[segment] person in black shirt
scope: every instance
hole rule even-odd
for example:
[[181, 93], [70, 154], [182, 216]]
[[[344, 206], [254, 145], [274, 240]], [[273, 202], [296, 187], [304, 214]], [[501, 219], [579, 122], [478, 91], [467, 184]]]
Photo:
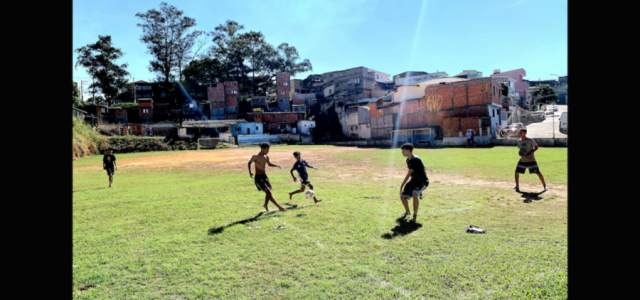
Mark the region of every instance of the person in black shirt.
[[[294, 183], [297, 179], [294, 175], [292, 171], [297, 170], [300, 178], [301, 184], [301, 188], [298, 190], [289, 193], [290, 199], [291, 200], [293, 194], [301, 193], [305, 191], [305, 186], [309, 186], [310, 190], [313, 190], [313, 186], [308, 179], [308, 175], [306, 171], [306, 167], [309, 167], [313, 169], [318, 170], [318, 169], [310, 165], [303, 159], [301, 159], [301, 154], [297, 151], [293, 153], [297, 163], [294, 163], [293, 167], [290, 172], [293, 178]], [[316, 198], [314, 192], [314, 203], [317, 203], [321, 201]]]
[[116, 171], [117, 169], [116, 158], [112, 153], [112, 149], [108, 149], [106, 155], [104, 155], [103, 160], [103, 169], [106, 170], [109, 177], [109, 187], [113, 187], [112, 182], [113, 182], [114, 168], [114, 166]]
[[[400, 188], [401, 192], [400, 196], [403, 205], [406, 211], [404, 214], [405, 217], [410, 215], [410, 211], [407, 198], [413, 198], [413, 203], [414, 213], [411, 222], [416, 223], [417, 215], [419, 204], [419, 198], [422, 199], [422, 192], [428, 187], [429, 183], [425, 168], [420, 158], [412, 153], [413, 147], [412, 143], [406, 143], [401, 147], [403, 156], [407, 157], [406, 163], [409, 170]], [[407, 181], [411, 176], [411, 180]]]

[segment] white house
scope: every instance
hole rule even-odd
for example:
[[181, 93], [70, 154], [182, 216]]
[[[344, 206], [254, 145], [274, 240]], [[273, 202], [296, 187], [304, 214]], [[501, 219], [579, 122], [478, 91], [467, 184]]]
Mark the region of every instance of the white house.
[[309, 120], [301, 120], [297, 122], [297, 129], [299, 134], [304, 135], [310, 135], [311, 133], [310, 129], [316, 128], [315, 127], [315, 121]]

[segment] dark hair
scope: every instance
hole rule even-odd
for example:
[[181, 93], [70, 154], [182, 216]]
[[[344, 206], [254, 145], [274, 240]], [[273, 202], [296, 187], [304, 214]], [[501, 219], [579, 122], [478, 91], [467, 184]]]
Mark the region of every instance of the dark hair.
[[298, 151], [297, 151], [293, 153], [294, 157], [296, 156], [300, 156], [300, 152]]
[[268, 142], [264, 142], [260, 144], [260, 148], [262, 149], [266, 148], [270, 148], [270, 146]]
[[413, 148], [414, 148], [412, 143], [406, 143], [402, 145], [401, 148], [402, 149], [406, 149], [412, 152]]
[[522, 128], [518, 131], [521, 132], [519, 131], [524, 131], [526, 134], [527, 130], [526, 128]]

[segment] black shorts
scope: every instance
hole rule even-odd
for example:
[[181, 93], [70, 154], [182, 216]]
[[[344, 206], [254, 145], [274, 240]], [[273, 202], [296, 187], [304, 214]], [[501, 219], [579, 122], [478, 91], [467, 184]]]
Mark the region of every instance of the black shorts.
[[105, 169], [107, 173], [108, 176], [113, 176], [114, 174], [114, 168], [113, 166], [111, 167], [106, 167]]
[[309, 185], [311, 184], [307, 176], [305, 179], [304, 177], [300, 177], [300, 181], [302, 185]]
[[519, 173], [523, 174], [525, 173], [525, 169], [529, 169], [529, 174], [540, 173], [538, 166], [536, 161], [530, 162], [523, 162], [519, 161], [516, 168], [516, 172]]
[[266, 174], [256, 174], [254, 177], [254, 181], [256, 186], [259, 191], [271, 190], [272, 188], [270, 184], [269, 180]]
[[428, 187], [429, 183], [428, 181], [418, 182], [411, 179], [405, 185], [401, 194], [401, 197], [406, 198], [412, 198], [412, 194], [414, 194], [414, 193], [418, 195], [421, 200], [422, 196], [422, 192]]

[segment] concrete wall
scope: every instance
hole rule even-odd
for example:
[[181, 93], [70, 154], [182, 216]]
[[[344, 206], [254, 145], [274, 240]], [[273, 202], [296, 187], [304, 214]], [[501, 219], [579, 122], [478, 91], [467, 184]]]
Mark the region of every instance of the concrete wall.
[[413, 85], [413, 86], [397, 86], [397, 92], [394, 93], [392, 102], [396, 103], [404, 101], [404, 100], [421, 98], [425, 96], [425, 88], [421, 86], [417, 86]]
[[[242, 122], [244, 123], [239, 123], [235, 125], [231, 126], [231, 132], [232, 136], [245, 135], [263, 134], [263, 124], [261, 123], [249, 122]], [[249, 131], [246, 130], [248, 129]]]
[[304, 135], [310, 135], [310, 128], [315, 128], [316, 123], [315, 121], [301, 120], [302, 121], [298, 121], [297, 125], [298, 133]]
[[254, 144], [258, 144], [263, 142], [267, 142], [271, 143], [280, 141], [278, 135], [261, 134], [259, 135], [239, 135], [236, 137], [237, 143], [240, 146], [246, 146]]
[[335, 84], [328, 85], [330, 86], [325, 87], [323, 91], [324, 95], [325, 98], [329, 97], [329, 96], [334, 94], [335, 90]]

